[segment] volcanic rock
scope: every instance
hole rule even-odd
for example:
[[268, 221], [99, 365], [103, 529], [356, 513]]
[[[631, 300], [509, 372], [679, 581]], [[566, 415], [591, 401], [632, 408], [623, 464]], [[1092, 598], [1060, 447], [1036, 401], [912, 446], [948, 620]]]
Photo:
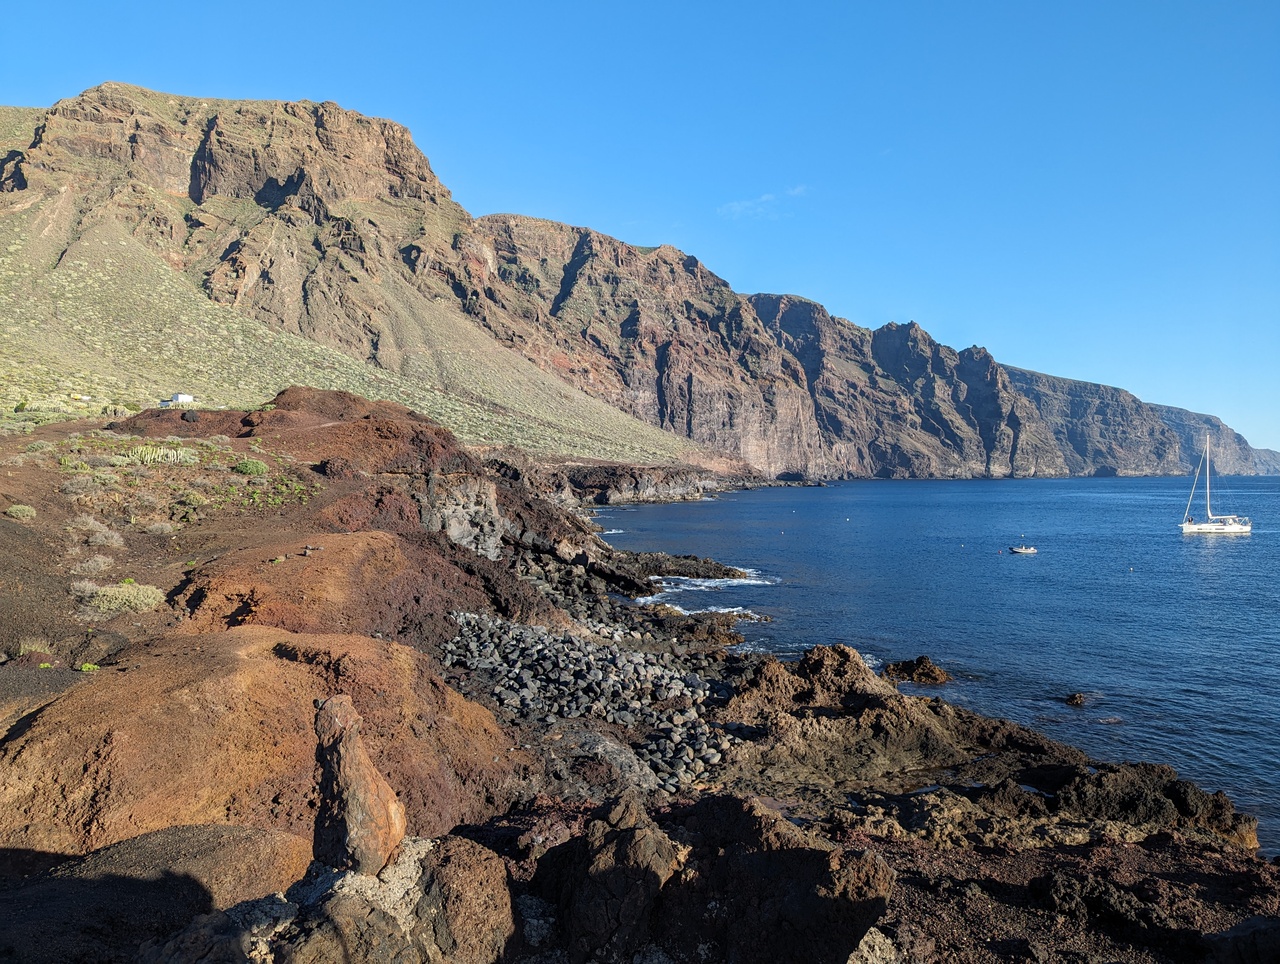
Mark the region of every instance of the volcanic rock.
[[[151, 439], [141, 450], [197, 452], [197, 463], [138, 466], [127, 493], [59, 485], [64, 450], [111, 469], [136, 440], [87, 426], [45, 427], [36, 441], [0, 436], [8, 499], [38, 506], [32, 525], [0, 525], [0, 548], [40, 590], [7, 598], [0, 642], [21, 651], [28, 628], [47, 625], [46, 642], [65, 662], [71, 652], [104, 654], [93, 673], [0, 664], [5, 730], [0, 743], [0, 893], [25, 917], [10, 931], [34, 936], [50, 928], [37, 905], [59, 888], [95, 915], [108, 886], [134, 901], [140, 911], [81, 923], [50, 895], [47, 904], [65, 932], [45, 942], [56, 959], [134, 957], [149, 961], [394, 959], [439, 961], [696, 960], [902, 960], [972, 964], [1001, 960], [1199, 961], [1212, 934], [1221, 960], [1266, 960], [1269, 921], [1280, 917], [1280, 868], [1253, 856], [1254, 823], [1166, 767], [1101, 763], [1022, 727], [899, 691], [847, 647], [816, 648], [794, 664], [723, 649], [732, 625], [715, 623], [699, 637], [698, 617], [620, 599], [650, 592], [652, 575], [733, 576], [709, 561], [615, 553], [580, 519], [530, 489], [534, 476], [505, 458], [479, 462], [431, 423], [395, 406], [298, 388], [269, 411], [206, 413], [194, 426], [172, 410], [129, 419], [119, 430]], [[408, 832], [377, 875], [304, 863], [320, 805], [314, 702], [334, 699], [349, 725], [356, 719], [385, 809], [399, 791]], [[271, 462], [271, 485], [306, 496], [277, 505], [181, 503], [179, 526], [153, 533], [121, 516], [175, 493], [250, 489], [220, 472], [249, 456]], [[86, 629], [71, 609], [68, 583], [86, 563], [162, 587], [163, 604]], [[75, 856], [118, 842], [124, 856], [77, 884]], [[106, 561], [85, 534], [118, 531]], [[451, 493], [472, 493], [433, 522], [422, 505], [448, 506]], [[208, 861], [178, 848], [209, 833]], [[881, 360], [914, 368], [887, 346]], [[386, 860], [387, 837], [367, 868]]]
[[163, 827], [197, 823], [231, 823], [311, 836], [315, 821], [316, 749], [312, 701], [328, 698], [339, 684], [366, 722], [364, 736], [372, 762], [401, 792], [409, 830], [414, 833], [439, 834], [465, 820], [482, 818], [505, 807], [530, 767], [528, 756], [512, 747], [487, 710], [466, 701], [444, 685], [425, 656], [405, 646], [355, 636], [295, 635], [275, 629], [246, 626], [223, 632], [155, 640], [119, 670], [99, 672], [52, 703], [0, 747], [0, 846], [76, 854]]
[[540, 872], [542, 889], [556, 896], [566, 929], [571, 960], [628, 961], [652, 948], [679, 962], [709, 958], [744, 962], [839, 962], [843, 964], [884, 909], [893, 881], [892, 871], [876, 857], [843, 850], [795, 828], [760, 804], [732, 797], [707, 797], [689, 808], [673, 811], [658, 824], [632, 796], [616, 802], [601, 818], [588, 824], [586, 834], [549, 853]]
[[315, 835], [315, 858], [331, 867], [375, 874], [383, 868], [405, 834], [405, 814], [403, 806], [386, 780], [372, 765], [359, 734], [361, 720], [348, 695], [337, 695], [321, 702], [316, 710], [315, 729], [319, 744], [320, 786]]
[[313, 872], [289, 888], [287, 894], [248, 902], [195, 919], [184, 931], [145, 947], [139, 961], [169, 964], [196, 964], [217, 959], [321, 963], [339, 960], [487, 964], [506, 958], [516, 932], [505, 867], [500, 857], [470, 840], [449, 836], [436, 841], [408, 837], [394, 858], [376, 877], [350, 872]]
[[0, 955], [25, 962], [63, 962], [77, 960], [128, 960], [143, 940], [166, 936], [196, 916], [283, 890], [304, 873], [310, 860], [310, 844], [305, 838], [277, 831], [231, 826], [173, 826], [124, 841], [61, 865], [11, 889], [0, 889]]
[[882, 674], [887, 679], [898, 681], [909, 681], [914, 683], [935, 685], [947, 682], [953, 678], [950, 673], [933, 663], [928, 656], [923, 655], [911, 660], [887, 663]]

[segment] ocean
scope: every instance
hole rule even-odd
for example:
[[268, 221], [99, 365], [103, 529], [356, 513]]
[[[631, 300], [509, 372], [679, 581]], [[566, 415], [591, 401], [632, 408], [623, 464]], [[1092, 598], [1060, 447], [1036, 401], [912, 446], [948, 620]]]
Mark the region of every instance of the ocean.
[[[989, 715], [1025, 723], [1100, 760], [1166, 762], [1207, 790], [1225, 790], [1239, 809], [1259, 817], [1263, 854], [1280, 854], [1280, 477], [1214, 479], [1214, 508], [1253, 517], [1251, 535], [1183, 535], [1178, 528], [1191, 486], [1188, 478], [961, 481], [874, 481], [732, 492], [701, 502], [603, 509], [597, 520], [618, 548], [704, 555], [750, 571], [751, 579], [732, 581], [673, 580], [655, 587], [657, 598], [685, 609], [741, 609], [773, 620], [739, 623], [750, 647], [792, 658], [814, 644], [854, 646], [873, 665], [927, 655], [957, 678], [940, 688], [909, 687]], [[1083, 708], [1068, 707], [1063, 698], [1078, 691], [1088, 698]], [[1011, 555], [1008, 547], [1024, 543], [1038, 547], [1035, 555]]]

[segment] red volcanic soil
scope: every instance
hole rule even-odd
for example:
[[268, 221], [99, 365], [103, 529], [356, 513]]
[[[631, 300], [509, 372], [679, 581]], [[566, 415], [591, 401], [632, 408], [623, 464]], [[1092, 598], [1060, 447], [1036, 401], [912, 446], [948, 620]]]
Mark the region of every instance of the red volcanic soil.
[[[314, 817], [314, 701], [345, 692], [356, 702], [372, 758], [403, 796], [412, 834], [433, 835], [504, 809], [531, 764], [484, 709], [445, 687], [428, 651], [455, 632], [452, 610], [559, 615], [503, 567], [421, 527], [412, 498], [392, 483], [408, 473], [481, 470], [447, 431], [401, 407], [334, 393], [291, 388], [263, 412], [201, 412], [190, 422], [179, 411], [152, 410], [111, 426], [116, 434], [160, 439], [230, 437], [231, 458], [257, 457], [276, 465], [311, 496], [272, 507], [208, 509], [171, 532], [148, 534], [127, 525], [114, 492], [62, 495], [66, 477], [55, 461], [68, 446], [56, 443], [43, 459], [27, 452], [32, 436], [3, 443], [3, 504], [35, 504], [38, 517], [28, 524], [0, 516], [0, 546], [8, 559], [0, 601], [7, 651], [35, 650], [0, 666], [0, 772], [0, 847], [75, 855], [162, 827], [219, 822], [309, 835]], [[161, 588], [169, 602], [154, 611], [85, 619], [70, 591], [78, 567], [95, 552], [113, 560], [104, 584], [122, 576]], [[156, 493], [202, 481], [203, 465], [139, 476], [123, 497], [138, 502], [140, 489]], [[88, 515], [115, 536], [116, 544], [94, 545], [69, 526]], [[40, 668], [40, 661], [77, 667], [82, 659], [104, 665], [94, 674]], [[340, 479], [320, 474], [316, 460], [342, 460]], [[40, 429], [41, 440], [66, 438], [66, 426]]]

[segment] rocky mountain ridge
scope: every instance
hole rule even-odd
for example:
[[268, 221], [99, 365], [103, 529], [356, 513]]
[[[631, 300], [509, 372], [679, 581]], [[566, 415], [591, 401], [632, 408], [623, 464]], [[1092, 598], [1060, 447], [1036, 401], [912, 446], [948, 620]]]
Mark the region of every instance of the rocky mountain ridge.
[[[799, 296], [738, 294], [697, 259], [671, 247], [641, 248], [590, 230], [513, 214], [473, 218], [453, 201], [403, 127], [326, 104], [199, 100], [106, 83], [41, 111], [6, 109], [0, 122], [0, 307], [9, 309], [7, 345], [23, 346], [29, 357], [7, 359], [5, 403], [47, 402], [77, 383], [114, 405], [135, 400], [138, 392], [182, 379], [210, 402], [245, 402], [247, 390], [284, 378], [395, 398], [436, 416], [470, 442], [515, 445], [538, 452], [639, 462], [687, 462], [784, 478], [899, 477], [1043, 477], [1189, 472], [1197, 456], [1180, 425], [1205, 424], [1224, 439], [1222, 471], [1271, 472], [1280, 458], [1255, 451], [1210, 417], [1147, 405], [1118, 389], [1012, 370], [978, 347], [957, 351], [939, 344], [915, 323], [862, 329]], [[141, 374], [130, 384], [104, 372], [106, 361]]]

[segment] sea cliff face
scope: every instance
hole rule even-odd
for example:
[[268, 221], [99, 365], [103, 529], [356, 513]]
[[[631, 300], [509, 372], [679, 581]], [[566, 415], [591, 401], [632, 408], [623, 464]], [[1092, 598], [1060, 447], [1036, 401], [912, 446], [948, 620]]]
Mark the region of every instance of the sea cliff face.
[[1222, 443], [1222, 471], [1259, 472], [1280, 469], [1280, 457], [1258, 454], [1211, 418], [1149, 405], [1118, 389], [1007, 368], [981, 347], [951, 350], [914, 323], [862, 329], [798, 295], [739, 294], [695, 257], [669, 246], [641, 248], [592, 230], [516, 215], [473, 218], [455, 202], [403, 127], [327, 103], [205, 100], [106, 83], [41, 111], [8, 109], [0, 113], [0, 304], [8, 340], [24, 353], [0, 356], [0, 402], [42, 404], [86, 396], [112, 407], [186, 387], [208, 404], [260, 402], [285, 384], [302, 381], [397, 399], [438, 417], [466, 440], [583, 458], [699, 466], [785, 478], [905, 477], [984, 478], [1183, 473], [1196, 459], [1186, 451], [1199, 423], [1208, 423]]
[[1180, 437], [1166, 422], [1157, 408], [1146, 404], [1126, 390], [1051, 376], [1009, 367], [1008, 376], [1018, 391], [1032, 402], [1046, 423], [1050, 425], [1071, 475], [1152, 475], [1179, 474], [1185, 470]]
[[891, 325], [874, 332], [830, 315], [822, 306], [802, 298], [767, 295], [741, 296], [696, 260], [672, 248], [639, 249], [588, 230], [504, 214], [478, 220], [509, 293], [502, 298], [506, 318], [486, 313], [485, 322], [498, 337], [574, 383], [647, 422], [735, 454], [767, 474], [782, 477], [994, 477], [1067, 474], [1065, 464], [1032, 406], [1013, 391], [1001, 368], [980, 348], [958, 353], [933, 341], [918, 325]]
[[1182, 461], [1188, 471], [1194, 471], [1205, 446], [1206, 436], [1210, 439], [1214, 472], [1230, 475], [1265, 475], [1280, 474], [1280, 452], [1252, 448], [1244, 437], [1230, 428], [1215, 416], [1199, 414], [1168, 406], [1152, 405], [1165, 423], [1179, 438]]

